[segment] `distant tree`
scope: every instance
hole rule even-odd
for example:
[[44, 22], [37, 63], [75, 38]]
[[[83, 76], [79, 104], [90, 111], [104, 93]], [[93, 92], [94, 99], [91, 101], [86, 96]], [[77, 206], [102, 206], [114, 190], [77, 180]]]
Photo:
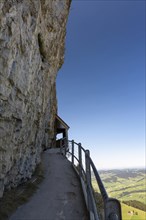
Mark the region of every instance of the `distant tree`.
[[123, 203], [129, 206], [139, 209], [143, 211], [146, 211], [146, 205], [143, 203], [139, 201], [134, 200], [130, 200], [128, 201], [123, 201]]

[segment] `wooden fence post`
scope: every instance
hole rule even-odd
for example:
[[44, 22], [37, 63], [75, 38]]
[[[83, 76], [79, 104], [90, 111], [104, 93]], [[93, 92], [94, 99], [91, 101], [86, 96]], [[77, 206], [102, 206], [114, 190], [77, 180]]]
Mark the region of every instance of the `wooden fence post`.
[[78, 150], [79, 164], [79, 174], [81, 178], [82, 175], [82, 154], [81, 147], [81, 143], [79, 143], [78, 146]]
[[90, 159], [89, 161], [90, 156], [90, 152], [91, 151], [87, 150], [85, 152], [85, 158], [86, 162], [85, 160], [86, 166], [86, 173], [87, 187], [87, 192], [88, 206], [88, 210], [91, 211], [92, 210], [91, 199], [89, 191], [89, 187], [91, 186], [91, 176], [90, 163]]
[[74, 165], [74, 140], [72, 140], [72, 165]]
[[60, 146], [61, 152], [63, 155], [62, 144], [62, 139], [60, 139]]
[[65, 154], [66, 157], [67, 149], [67, 139], [65, 137], [63, 142], [64, 142]]
[[90, 151], [88, 150], [87, 149], [85, 154], [86, 158], [86, 173], [87, 183], [90, 184], [91, 184], [91, 176], [90, 163], [89, 159], [90, 155]]

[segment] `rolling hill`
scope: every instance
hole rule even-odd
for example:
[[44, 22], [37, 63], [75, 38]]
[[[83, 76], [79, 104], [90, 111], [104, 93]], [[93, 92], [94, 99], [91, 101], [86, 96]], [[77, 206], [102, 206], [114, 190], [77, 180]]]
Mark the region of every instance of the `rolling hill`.
[[[123, 220], [142, 220], [146, 219], [146, 173], [144, 169], [124, 169], [120, 170], [114, 169], [116, 170], [105, 170], [99, 171], [100, 176], [108, 193], [109, 197], [112, 197], [118, 199], [121, 203]], [[96, 183], [95, 178], [92, 174], [92, 184], [95, 191], [99, 192], [99, 189], [97, 184]]]
[[146, 174], [144, 169], [124, 169], [122, 170], [114, 170], [104, 171], [100, 171], [100, 176], [110, 197], [114, 197], [120, 200], [120, 201], [124, 201], [135, 200], [143, 203], [146, 204]]

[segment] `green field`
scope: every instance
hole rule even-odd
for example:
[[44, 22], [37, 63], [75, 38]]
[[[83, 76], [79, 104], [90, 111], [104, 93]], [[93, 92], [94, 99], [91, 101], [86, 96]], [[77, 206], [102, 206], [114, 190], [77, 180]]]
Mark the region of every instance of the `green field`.
[[[140, 210], [126, 205], [125, 204], [121, 204], [122, 206], [122, 219], [125, 220], [145, 220], [146, 218], [146, 212]], [[132, 213], [129, 213], [130, 212]]]
[[146, 204], [146, 175], [145, 170], [131, 169], [126, 169], [124, 170], [118, 170], [104, 171], [100, 171], [100, 175], [106, 189], [110, 197], [113, 197], [118, 199], [121, 201], [136, 200]]
[[[146, 174], [144, 169], [125, 169], [123, 170], [113, 170], [99, 171], [100, 176], [103, 182], [109, 196], [110, 197], [118, 199], [121, 203], [123, 220], [145, 220], [146, 218], [146, 212], [139, 209], [137, 209], [122, 203], [122, 201], [131, 201], [140, 202], [143, 206], [146, 211]], [[96, 183], [94, 175], [92, 173], [92, 185], [95, 191], [99, 192], [99, 189], [97, 183]], [[131, 212], [134, 211], [134, 213]]]

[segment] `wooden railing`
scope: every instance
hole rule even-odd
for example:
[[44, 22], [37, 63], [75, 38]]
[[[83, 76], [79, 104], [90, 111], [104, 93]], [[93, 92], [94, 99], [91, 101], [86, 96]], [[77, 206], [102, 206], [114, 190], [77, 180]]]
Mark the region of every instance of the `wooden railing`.
[[[80, 143], [77, 143], [73, 141], [75, 140], [69, 141], [65, 140], [67, 139], [62, 139], [61, 145], [60, 148], [62, 154], [66, 156], [66, 157], [72, 164], [80, 179], [88, 211], [89, 211], [90, 216], [90, 220], [120, 220], [122, 219], [121, 214], [121, 207], [120, 203], [117, 199], [111, 198], [109, 198], [105, 188], [97, 170], [90, 156], [90, 151], [83, 148]], [[98, 198], [95, 191], [95, 190], [93, 186], [93, 180], [92, 182], [93, 176], [99, 190]]]

